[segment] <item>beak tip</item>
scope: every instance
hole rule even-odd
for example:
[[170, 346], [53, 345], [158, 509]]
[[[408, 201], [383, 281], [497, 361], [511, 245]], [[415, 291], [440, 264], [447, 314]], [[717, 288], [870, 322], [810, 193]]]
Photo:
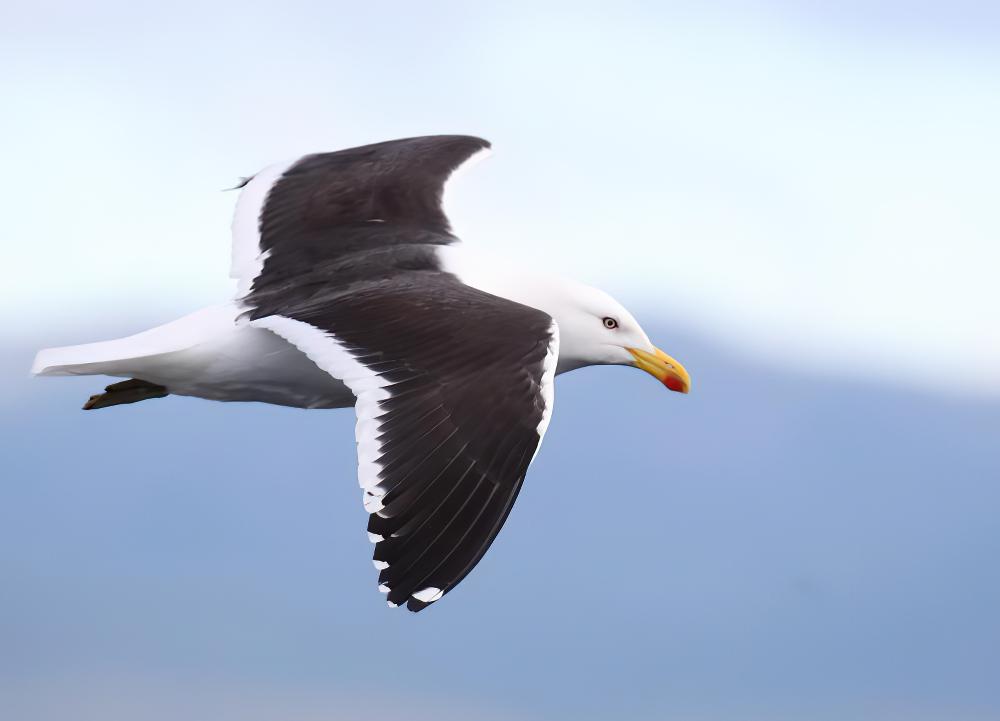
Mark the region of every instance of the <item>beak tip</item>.
[[667, 376], [663, 381], [664, 385], [671, 391], [687, 394], [689, 391], [689, 387], [678, 378], [671, 376]]
[[690, 390], [690, 377], [682, 365], [658, 348], [654, 348], [653, 352], [646, 351], [636, 348], [627, 348], [635, 360], [633, 365], [656, 377], [665, 387], [672, 391], [687, 394]]

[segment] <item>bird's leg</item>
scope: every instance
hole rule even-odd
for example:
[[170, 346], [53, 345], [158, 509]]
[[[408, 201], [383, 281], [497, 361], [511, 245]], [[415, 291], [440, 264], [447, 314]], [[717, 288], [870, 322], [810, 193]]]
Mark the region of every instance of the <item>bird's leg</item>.
[[139, 379], [130, 379], [107, 386], [104, 393], [91, 396], [83, 406], [83, 410], [92, 410], [122, 404], [132, 403], [153, 398], [159, 398], [167, 396], [169, 392], [166, 387], [155, 384]]

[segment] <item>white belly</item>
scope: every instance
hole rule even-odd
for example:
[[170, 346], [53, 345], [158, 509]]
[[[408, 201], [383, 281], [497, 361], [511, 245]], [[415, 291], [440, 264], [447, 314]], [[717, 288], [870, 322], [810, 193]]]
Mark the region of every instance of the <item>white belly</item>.
[[344, 384], [320, 369], [295, 347], [269, 331], [243, 325], [187, 349], [144, 359], [135, 376], [166, 387], [170, 393], [224, 401], [256, 401], [305, 408], [337, 408], [354, 406], [355, 397]]

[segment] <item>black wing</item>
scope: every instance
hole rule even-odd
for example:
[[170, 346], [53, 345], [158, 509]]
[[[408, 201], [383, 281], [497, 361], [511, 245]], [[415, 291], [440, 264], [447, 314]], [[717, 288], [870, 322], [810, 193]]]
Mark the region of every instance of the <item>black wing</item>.
[[371, 251], [384, 254], [399, 246], [448, 244], [455, 241], [441, 203], [445, 183], [455, 170], [477, 153], [491, 147], [487, 141], [472, 136], [444, 135], [396, 140], [333, 152], [305, 156], [291, 163], [270, 167], [249, 180], [241, 194], [233, 224], [233, 276], [241, 279], [241, 290], [263, 289], [284, 283], [320, 266], [341, 268], [366, 262], [363, 256]]
[[510, 511], [545, 428], [552, 405], [552, 385], [557, 353], [557, 329], [548, 314], [469, 288], [445, 273], [410, 273], [353, 286], [351, 292], [323, 291], [273, 317], [260, 310], [257, 324], [272, 329], [307, 353], [317, 364], [344, 380], [358, 396], [358, 453], [372, 462], [377, 475], [366, 483], [366, 505], [372, 513], [367, 528], [377, 542], [374, 554], [380, 585], [392, 605], [407, 603], [409, 610], [418, 611], [457, 585], [486, 552]]

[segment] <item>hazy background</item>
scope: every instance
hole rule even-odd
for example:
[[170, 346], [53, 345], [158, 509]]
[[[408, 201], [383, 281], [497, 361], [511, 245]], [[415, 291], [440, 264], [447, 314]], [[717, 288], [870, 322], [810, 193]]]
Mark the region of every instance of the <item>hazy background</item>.
[[[1000, 9], [983, 2], [847, 2], [823, 11], [805, 3], [615, 3], [420, 4], [137, 4], [41, 2], [0, 7], [0, 67], [4, 282], [0, 287], [3, 482], [0, 486], [0, 717], [15, 719], [407, 719], [975, 720], [1000, 718], [1000, 451], [1000, 219], [996, 202], [1000, 144]], [[465, 177], [450, 204], [467, 241], [552, 265], [605, 288], [634, 310], [654, 339], [691, 369], [695, 392], [682, 398], [627, 369], [588, 369], [559, 378], [554, 422], [513, 515], [485, 560], [446, 601], [417, 616], [387, 609], [376, 589], [354, 470], [351, 414], [169, 399], [85, 414], [77, 409], [104, 379], [26, 379], [34, 349], [128, 334], [230, 295], [228, 223], [236, 193], [219, 192], [274, 160], [394, 137], [467, 132], [493, 140], [496, 154]]]

